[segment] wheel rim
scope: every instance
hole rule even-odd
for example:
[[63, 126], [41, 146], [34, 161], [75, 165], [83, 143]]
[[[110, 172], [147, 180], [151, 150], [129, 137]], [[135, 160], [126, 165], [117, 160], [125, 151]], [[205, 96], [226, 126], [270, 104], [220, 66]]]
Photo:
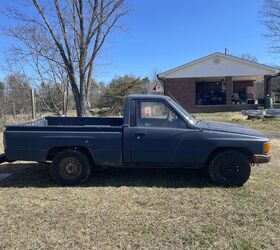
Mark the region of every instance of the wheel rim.
[[237, 176], [240, 170], [240, 168], [238, 164], [234, 163], [230, 163], [221, 167], [221, 172], [223, 176], [229, 179], [231, 179]]
[[73, 180], [80, 176], [82, 167], [81, 168], [81, 164], [77, 159], [68, 157], [70, 158], [65, 158], [62, 160], [61, 161], [59, 165], [59, 172], [61, 176], [65, 179], [69, 180]]

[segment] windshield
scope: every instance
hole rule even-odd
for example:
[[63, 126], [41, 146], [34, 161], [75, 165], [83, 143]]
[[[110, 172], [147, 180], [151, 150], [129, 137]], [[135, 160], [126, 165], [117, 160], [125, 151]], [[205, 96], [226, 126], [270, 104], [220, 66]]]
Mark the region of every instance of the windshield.
[[170, 103], [171, 101], [172, 105], [176, 107], [177, 109], [181, 114], [182, 115], [184, 116], [191, 125], [195, 125], [197, 121], [196, 118], [186, 111], [180, 104], [176, 102], [172, 99], [170, 97]]

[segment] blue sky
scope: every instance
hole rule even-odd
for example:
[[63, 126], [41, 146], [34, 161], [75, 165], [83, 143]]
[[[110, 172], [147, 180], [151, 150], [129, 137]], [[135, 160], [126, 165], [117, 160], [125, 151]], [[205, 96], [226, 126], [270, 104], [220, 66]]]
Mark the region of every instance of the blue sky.
[[[114, 77], [126, 74], [133, 74], [137, 76], [150, 76], [153, 70], [159, 71], [163, 71], [214, 52], [223, 52], [224, 48], [228, 48], [233, 55], [239, 55], [243, 53], [248, 53], [257, 57], [259, 62], [267, 64], [279, 64], [279, 59], [273, 54], [269, 53], [270, 42], [263, 35], [265, 29], [260, 21], [259, 11], [261, 10], [262, 0], [166, 0], [127, 0], [131, 4], [132, 10], [129, 15], [124, 18], [122, 22], [128, 31], [116, 31], [111, 37], [98, 62], [98, 68], [96, 74], [97, 79], [107, 82]], [[0, 53], [3, 54], [3, 48], [8, 45], [10, 41], [1, 35], [0, 46]], [[3, 27], [6, 23], [5, 16], [0, 18]], [[3, 8], [7, 1], [0, 0]], [[0, 54], [0, 60], [4, 63], [4, 57]], [[4, 78], [5, 72], [1, 72], [0, 78]]]

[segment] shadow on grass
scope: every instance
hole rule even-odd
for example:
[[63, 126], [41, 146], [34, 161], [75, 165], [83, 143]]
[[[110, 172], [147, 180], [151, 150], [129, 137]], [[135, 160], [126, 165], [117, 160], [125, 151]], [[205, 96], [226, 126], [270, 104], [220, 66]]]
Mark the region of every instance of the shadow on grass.
[[[120, 187], [124, 186], [133, 187], [161, 187], [172, 188], [191, 187], [196, 188], [213, 187], [213, 186], [207, 175], [205, 170], [175, 169], [168, 169], [130, 168], [126, 169], [116, 168], [112, 168], [102, 171], [95, 171], [89, 181], [80, 187]], [[50, 171], [50, 166], [36, 163], [17, 163], [13, 164], [6, 164], [0, 165], [0, 173], [9, 173], [12, 175], [0, 181], [0, 188], [11, 187], [36, 187], [40, 188], [53, 187], [59, 187], [52, 178]]]

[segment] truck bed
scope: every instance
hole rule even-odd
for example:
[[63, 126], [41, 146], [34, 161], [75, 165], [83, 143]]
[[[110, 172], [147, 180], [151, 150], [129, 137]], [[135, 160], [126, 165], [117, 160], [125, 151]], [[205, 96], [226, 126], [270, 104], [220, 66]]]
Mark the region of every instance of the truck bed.
[[123, 118], [116, 118], [64, 117], [47, 117], [25, 123], [7, 126], [4, 134], [5, 156], [10, 160], [38, 161], [43, 162], [48, 160], [49, 152], [57, 147], [80, 147], [88, 149], [98, 163], [105, 163], [106, 165], [121, 164], [122, 160], [122, 154]]

